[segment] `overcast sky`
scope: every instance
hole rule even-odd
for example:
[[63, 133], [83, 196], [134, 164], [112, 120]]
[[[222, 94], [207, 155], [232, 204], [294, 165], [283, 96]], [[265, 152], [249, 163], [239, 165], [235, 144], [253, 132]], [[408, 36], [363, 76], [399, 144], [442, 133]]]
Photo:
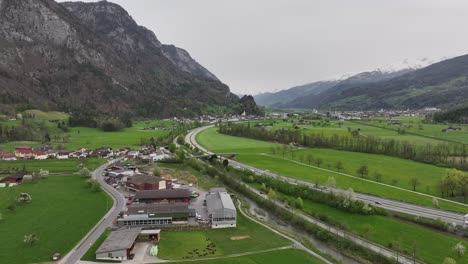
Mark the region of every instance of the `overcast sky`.
[[468, 35], [466, 29], [468, 22], [468, 1], [464, 0], [314, 0], [156, 0], [111, 0], [124, 7], [137, 22], [153, 31], [161, 42], [168, 44], [174, 44], [187, 50], [196, 60], [207, 68], [231, 88], [232, 92], [254, 94], [259, 92], [281, 90], [297, 85], [340, 76], [347, 73], [364, 71], [401, 63], [405, 59], [415, 60], [423, 58], [437, 59], [459, 55], [468, 54]]

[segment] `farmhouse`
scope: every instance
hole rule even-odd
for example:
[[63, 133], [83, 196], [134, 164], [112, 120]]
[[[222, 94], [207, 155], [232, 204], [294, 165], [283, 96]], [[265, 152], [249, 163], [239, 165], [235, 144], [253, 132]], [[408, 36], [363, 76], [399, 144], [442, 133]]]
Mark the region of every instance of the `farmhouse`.
[[27, 172], [18, 172], [16, 173], [11, 175], [4, 178], [0, 180], [0, 187], [5, 187], [8, 183], [8, 186], [12, 186], [17, 185], [22, 183], [24, 177], [30, 173]]
[[224, 188], [212, 188], [206, 196], [207, 209], [208, 213], [209, 220], [212, 228], [219, 228], [236, 227], [236, 209], [232, 200], [230, 196]]
[[137, 191], [133, 201], [139, 203], [174, 203], [178, 202], [189, 203], [191, 194], [190, 190], [184, 189], [162, 189], [160, 190], [149, 190]]
[[15, 155], [12, 154], [7, 152], [0, 152], [0, 160], [10, 161], [17, 160]]
[[175, 224], [187, 224], [189, 217], [195, 217], [195, 209], [189, 209], [188, 203], [180, 203], [158, 204], [133, 204], [128, 207], [126, 212], [123, 217], [118, 219], [117, 223], [119, 227], [140, 226], [138, 227], [159, 226], [169, 226]]
[[170, 189], [171, 187], [172, 181], [164, 179], [164, 178], [153, 176], [145, 174], [140, 174], [142, 175], [137, 175], [130, 177], [127, 178], [126, 185], [127, 189], [134, 192], [144, 190], [149, 190]]

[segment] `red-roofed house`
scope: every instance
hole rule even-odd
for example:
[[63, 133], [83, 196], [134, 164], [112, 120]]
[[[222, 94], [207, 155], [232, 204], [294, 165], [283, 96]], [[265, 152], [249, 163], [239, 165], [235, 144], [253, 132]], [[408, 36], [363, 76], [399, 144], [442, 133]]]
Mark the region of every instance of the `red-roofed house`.
[[15, 156], [18, 158], [30, 158], [34, 155], [31, 154], [33, 153], [32, 148], [27, 146], [22, 146], [24, 147], [16, 147], [15, 150]]
[[14, 156], [12, 153], [4, 152], [0, 152], [0, 160], [10, 161], [12, 160], [16, 160], [15, 154]]

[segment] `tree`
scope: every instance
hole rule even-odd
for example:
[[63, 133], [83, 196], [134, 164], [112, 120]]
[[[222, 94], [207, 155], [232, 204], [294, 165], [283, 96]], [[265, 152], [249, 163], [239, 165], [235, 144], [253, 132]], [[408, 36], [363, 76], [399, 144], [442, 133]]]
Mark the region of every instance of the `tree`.
[[432, 205], [436, 208], [440, 208], [439, 202], [437, 198], [435, 197], [433, 197], [432, 201]]
[[38, 174], [40, 178], [47, 178], [49, 175], [49, 171], [45, 170], [44, 170], [41, 168]]
[[447, 257], [446, 257], [443, 262], [443, 264], [455, 264], [457, 263], [453, 258]]
[[412, 177], [411, 180], [411, 185], [413, 189], [413, 191], [416, 191], [416, 188], [420, 183], [417, 177]]
[[81, 177], [86, 178], [90, 178], [92, 175], [91, 171], [86, 167], [82, 167], [84, 168], [80, 169], [78, 173]]
[[153, 175], [156, 176], [161, 176], [161, 169], [159, 167], [155, 167], [153, 170]]
[[375, 179], [377, 182], [381, 182], [382, 176], [383, 178], [382, 174], [381, 174], [377, 172], [376, 172], [373, 174]]
[[284, 159], [285, 157], [285, 155], [288, 149], [289, 148], [285, 145], [282, 145], [281, 152]]
[[96, 192], [97, 192], [101, 191], [101, 187], [99, 183], [100, 182], [96, 182], [98, 181], [94, 179], [88, 179], [86, 182], [87, 186], [89, 187], [91, 191]]
[[31, 246], [39, 240], [39, 239], [36, 234], [27, 234], [29, 235], [24, 235], [24, 237], [23, 242], [28, 245]]
[[334, 177], [329, 177], [327, 181], [326, 185], [331, 188], [335, 188], [336, 186], [336, 179], [335, 181]]
[[368, 167], [367, 165], [362, 165], [357, 171], [358, 175], [360, 175], [362, 177], [367, 176], [369, 172]]
[[276, 199], [277, 195], [275, 191], [272, 189], [270, 189], [268, 193], [268, 197], [271, 199]]
[[223, 161], [223, 165], [224, 167], [228, 167], [229, 163], [229, 160], [228, 159], [224, 159]]
[[320, 158], [316, 158], [315, 161], [315, 163], [319, 168], [320, 166], [323, 162], [324, 161]]
[[336, 163], [336, 168], [339, 172], [343, 170], [344, 168], [344, 166], [341, 160], [338, 160]]
[[303, 207], [303, 201], [301, 197], [297, 197], [295, 200], [295, 207], [299, 209], [302, 209]]
[[44, 137], [44, 142], [50, 142], [51, 140], [51, 138], [48, 132], [47, 132]]
[[20, 193], [20, 194], [17, 199], [18, 202], [21, 203], [25, 203], [33, 201], [32, 200], [32, 196], [27, 193]]
[[466, 247], [462, 244], [464, 243], [460, 242], [458, 243], [454, 246], [453, 251], [460, 257], [464, 256], [466, 249]]
[[170, 143], [172, 144], [169, 144], [169, 150], [171, 153], [175, 153], [176, 149], [176, 145], [174, 143]]

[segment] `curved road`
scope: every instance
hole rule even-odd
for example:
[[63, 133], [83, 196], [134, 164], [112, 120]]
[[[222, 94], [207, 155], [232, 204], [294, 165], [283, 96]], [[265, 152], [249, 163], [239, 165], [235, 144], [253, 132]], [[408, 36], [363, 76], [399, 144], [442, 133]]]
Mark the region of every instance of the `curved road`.
[[[464, 215], [452, 212], [434, 209], [398, 201], [392, 200], [370, 195], [359, 193], [355, 193], [357, 199], [361, 200], [364, 202], [386, 209], [411, 215], [424, 217], [432, 219], [437, 219], [451, 224], [454, 223], [463, 227], [464, 221]], [[303, 184], [312, 188], [316, 188], [315, 184], [310, 182], [294, 179], [256, 168], [233, 160], [229, 160], [231, 165], [250, 170], [257, 174], [271, 177], [281, 179], [292, 184]], [[202, 131], [213, 126], [213, 125], [193, 129], [186, 136], [185, 141], [201, 150], [209, 154], [215, 154], [202, 147], [196, 140], [196, 135]], [[327, 191], [332, 191], [336, 193], [344, 192], [344, 190], [333, 188], [322, 188], [318, 190]], [[298, 163], [300, 162], [292, 161]]]
[[105, 191], [112, 197], [113, 201], [113, 206], [107, 213], [88, 233], [66, 256], [59, 261], [60, 264], [73, 264], [78, 262], [81, 258], [109, 226], [111, 226], [113, 221], [124, 208], [126, 203], [126, 200], [124, 196], [114, 188], [106, 183], [103, 178], [102, 174], [105, 169], [112, 164], [118, 161], [120, 159], [116, 159], [106, 163], [97, 168], [93, 173], [93, 177], [99, 182], [103, 189]]

